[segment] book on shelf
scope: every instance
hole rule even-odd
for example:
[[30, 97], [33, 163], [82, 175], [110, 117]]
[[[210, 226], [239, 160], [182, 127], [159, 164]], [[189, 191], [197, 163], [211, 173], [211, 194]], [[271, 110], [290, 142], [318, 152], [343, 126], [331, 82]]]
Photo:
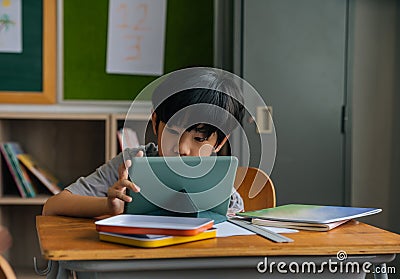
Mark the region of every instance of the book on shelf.
[[365, 208], [357, 207], [335, 206], [312, 205], [300, 204], [289, 204], [270, 208], [245, 212], [237, 213], [238, 216], [251, 218], [254, 224], [266, 226], [274, 226], [307, 230], [316, 230], [324, 231], [332, 229], [344, 223], [349, 220], [378, 213], [382, 211], [380, 208]]
[[56, 194], [60, 192], [62, 186], [59, 180], [46, 169], [38, 164], [36, 160], [30, 155], [25, 153], [22, 153], [17, 155], [17, 157], [23, 166], [25, 166], [40, 182], [42, 184], [53, 194]]
[[[7, 180], [4, 180], [5, 184], [4, 184], [8, 189], [9, 187], [9, 183], [10, 183], [14, 182], [19, 193], [21, 197], [26, 198], [27, 196], [25, 189], [18, 175], [13, 163], [12, 163], [7, 151], [6, 151], [4, 146], [2, 142], [0, 145], [0, 151], [3, 159], [8, 169], [11, 176], [11, 180], [5, 181]], [[6, 177], [4, 170], [3, 172], [3, 177]], [[12, 192], [13, 194], [13, 191], [9, 191]]]
[[117, 131], [117, 136], [119, 144], [120, 149], [123, 150], [127, 148], [136, 148], [140, 146], [138, 137], [136, 131], [133, 130], [133, 129], [126, 127], [122, 128]]
[[26, 170], [20, 164], [17, 158], [18, 154], [22, 153], [22, 150], [19, 144], [15, 142], [5, 142], [0, 145], [0, 148], [4, 158], [9, 168], [10, 172], [13, 177], [16, 184], [21, 197], [26, 197], [30, 198], [36, 196], [36, 191]]

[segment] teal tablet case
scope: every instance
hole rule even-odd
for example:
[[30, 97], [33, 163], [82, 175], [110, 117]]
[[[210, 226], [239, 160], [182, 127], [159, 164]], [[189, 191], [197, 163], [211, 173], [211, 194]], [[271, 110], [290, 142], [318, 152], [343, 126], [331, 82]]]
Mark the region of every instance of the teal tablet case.
[[137, 184], [142, 190], [138, 193], [127, 191], [132, 198], [132, 202], [126, 203], [124, 212], [128, 214], [142, 214], [197, 217], [202, 217], [214, 219], [215, 223], [225, 221], [238, 164], [237, 158], [232, 156], [212, 156], [208, 157], [139, 157], [131, 158], [133, 164], [129, 170], [130, 180]]

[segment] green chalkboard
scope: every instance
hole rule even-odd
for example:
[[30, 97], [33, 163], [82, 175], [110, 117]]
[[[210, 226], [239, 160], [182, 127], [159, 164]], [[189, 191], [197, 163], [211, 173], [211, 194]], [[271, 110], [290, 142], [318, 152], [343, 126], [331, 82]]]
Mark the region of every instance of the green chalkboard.
[[43, 2], [35, 0], [37, 1], [22, 1], [22, 23], [23, 27], [22, 31], [23, 53], [0, 53], [0, 91], [33, 92], [42, 91], [42, 35], [42, 18]]
[[[66, 0], [64, 4], [64, 100], [132, 100], [143, 88], [158, 77], [150, 76], [111, 74], [106, 74], [106, 68], [108, 9], [108, 0]], [[167, 11], [164, 74], [178, 69], [195, 66], [213, 66], [213, 47], [214, 5], [213, 0], [167, 0]]]

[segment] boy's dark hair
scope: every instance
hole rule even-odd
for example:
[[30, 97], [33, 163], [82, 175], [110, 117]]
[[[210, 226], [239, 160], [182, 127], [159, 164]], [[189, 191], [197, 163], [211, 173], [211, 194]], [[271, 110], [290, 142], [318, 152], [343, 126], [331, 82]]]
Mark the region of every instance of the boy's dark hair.
[[[190, 75], [184, 82], [186, 83], [186, 89], [175, 92], [176, 88], [185, 88], [181, 83], [176, 87], [173, 81], [182, 82], [181, 77], [178, 79], [171, 77], [167, 78], [153, 93], [152, 99], [153, 107], [157, 117], [156, 122], [157, 129], [160, 121], [182, 127], [187, 127], [186, 132], [195, 129], [205, 133], [208, 138], [213, 132], [217, 132], [217, 145], [222, 142], [226, 135], [231, 133], [239, 123], [241, 124], [244, 114], [243, 98], [239, 89], [233, 81], [210, 69], [203, 69], [200, 75]], [[208, 87], [192, 88], [189, 87], [198, 84]], [[179, 113], [183, 113], [183, 115], [176, 117]]]

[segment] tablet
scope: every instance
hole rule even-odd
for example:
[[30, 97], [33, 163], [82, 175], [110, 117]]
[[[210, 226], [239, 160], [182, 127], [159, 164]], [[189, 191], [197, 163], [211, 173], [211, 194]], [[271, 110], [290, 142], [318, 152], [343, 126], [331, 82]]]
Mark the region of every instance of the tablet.
[[191, 236], [196, 235], [208, 229], [212, 228], [213, 224], [213, 220], [206, 218], [191, 218], [187, 217], [165, 216], [134, 215], [130, 214], [122, 214], [114, 216], [95, 222], [96, 230], [100, 232], [104, 232], [124, 234], [139, 234], [164, 235], [187, 236]]
[[141, 192], [137, 193], [127, 191], [132, 198], [132, 202], [125, 204], [125, 213], [132, 214], [166, 215], [196, 217], [207, 217], [219, 222], [214, 215], [226, 216], [233, 187], [238, 163], [237, 158], [232, 156], [211, 156], [207, 157], [138, 157], [132, 158], [132, 166], [128, 169], [130, 179], [141, 188]]

